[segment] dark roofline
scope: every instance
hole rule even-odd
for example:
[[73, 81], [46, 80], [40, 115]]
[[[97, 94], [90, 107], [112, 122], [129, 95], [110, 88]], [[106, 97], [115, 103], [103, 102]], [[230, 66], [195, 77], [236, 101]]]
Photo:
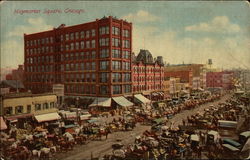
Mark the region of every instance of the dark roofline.
[[29, 92], [26, 92], [22, 93], [12, 93], [1, 95], [2, 97], [7, 99], [8, 98], [16, 98], [31, 97], [46, 96], [55, 95], [56, 97], [56, 94], [49, 92], [51, 93], [43, 93], [37, 94], [33, 94]]

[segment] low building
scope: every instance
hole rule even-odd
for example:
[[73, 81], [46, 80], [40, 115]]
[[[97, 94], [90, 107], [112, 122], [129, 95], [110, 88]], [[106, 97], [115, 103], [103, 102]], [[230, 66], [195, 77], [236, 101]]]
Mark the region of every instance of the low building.
[[16, 121], [20, 118], [31, 118], [37, 115], [41, 115], [46, 114], [53, 113], [58, 111], [57, 106], [57, 96], [54, 94], [48, 94], [50, 93], [44, 94], [38, 94], [24, 93], [21, 93], [17, 94], [11, 94], [1, 95], [1, 102], [0, 115], [5, 117], [6, 120], [12, 121]]
[[181, 79], [179, 78], [170, 77], [167, 81], [169, 82], [165, 82], [169, 84], [169, 94], [172, 98], [175, 97], [179, 97], [183, 95], [184, 94], [189, 94], [189, 87], [190, 89], [189, 83], [183, 83], [179, 80]]

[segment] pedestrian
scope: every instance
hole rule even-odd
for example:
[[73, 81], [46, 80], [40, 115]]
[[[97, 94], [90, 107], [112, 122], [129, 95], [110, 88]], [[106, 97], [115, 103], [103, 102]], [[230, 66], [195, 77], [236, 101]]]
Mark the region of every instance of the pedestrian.
[[185, 126], [185, 119], [182, 119], [183, 126]]
[[201, 159], [202, 153], [202, 147], [200, 146], [198, 146], [198, 159]]

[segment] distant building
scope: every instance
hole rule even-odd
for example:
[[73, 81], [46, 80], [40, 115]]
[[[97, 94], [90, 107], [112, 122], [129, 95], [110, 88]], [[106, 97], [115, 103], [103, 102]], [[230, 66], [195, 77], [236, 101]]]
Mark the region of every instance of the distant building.
[[139, 53], [135, 58], [132, 65], [132, 78], [133, 92], [134, 94], [141, 93], [147, 97], [151, 99], [163, 99], [164, 97], [164, 89], [163, 91], [164, 83], [164, 69], [163, 58], [159, 56], [155, 60], [153, 57], [151, 53], [147, 50], [145, 50], [141, 49]]
[[164, 84], [165, 84], [164, 93], [165, 91], [166, 98], [169, 97], [179, 97], [185, 94], [189, 94], [190, 93], [189, 88], [190, 88], [189, 83], [181, 82], [181, 78], [170, 77], [166, 77]]
[[11, 73], [6, 75], [6, 80], [17, 80], [23, 82], [24, 80], [24, 69], [23, 65], [19, 65], [18, 68], [18, 69], [11, 70], [13, 71]]
[[[9, 88], [9, 92], [27, 92], [27, 91], [24, 86], [22, 82], [19, 80], [4, 80], [0, 82], [0, 88]], [[3, 94], [2, 91], [1, 94]]]
[[[165, 72], [174, 72], [187, 71], [191, 71], [192, 73], [192, 80], [191, 82], [189, 78], [189, 81], [190, 87], [194, 87], [196, 88], [198, 84], [200, 88], [206, 88], [206, 66], [203, 64], [181, 64], [177, 65], [171, 65], [165, 66]], [[181, 79], [184, 79], [182, 75]], [[195, 85], [192, 83], [195, 82]]]
[[180, 82], [185, 83], [189, 83], [191, 87], [192, 85], [192, 81], [193, 83], [192, 78], [193, 80], [193, 75], [191, 70], [183, 70], [185, 71], [179, 70], [181, 71], [165, 71], [164, 73], [164, 77], [167, 78], [171, 78], [169, 77], [176, 78], [180, 78]]
[[233, 82], [234, 76], [233, 72], [223, 71], [221, 72], [207, 72], [206, 79], [207, 77], [206, 83], [208, 84], [206, 84], [208, 88], [216, 88], [220, 87], [227, 90], [229, 89], [233, 89], [234, 87]]

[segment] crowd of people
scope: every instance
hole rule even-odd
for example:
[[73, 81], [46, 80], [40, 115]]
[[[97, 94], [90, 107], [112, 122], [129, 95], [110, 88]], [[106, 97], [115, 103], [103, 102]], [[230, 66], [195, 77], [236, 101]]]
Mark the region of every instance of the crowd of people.
[[[187, 127], [184, 130], [182, 126], [176, 127], [172, 124], [168, 126], [164, 123], [160, 124], [160, 129], [156, 130], [145, 131], [141, 136], [137, 136], [134, 143], [127, 146], [122, 145], [124, 144], [117, 143], [117, 145], [113, 145], [113, 153], [104, 156], [104, 159], [110, 159], [114, 158], [119, 159], [180, 159], [184, 158], [189, 159], [201, 159], [205, 156], [212, 159], [225, 158], [225, 152], [228, 156], [228, 152], [223, 148], [223, 142], [220, 135], [218, 131], [218, 120], [224, 120], [236, 121], [238, 116], [241, 114], [246, 114], [250, 112], [246, 108], [242, 107], [242, 103], [234, 99], [230, 99], [225, 103], [221, 103], [216, 106], [212, 106], [208, 109], [205, 109], [203, 113], [195, 113], [190, 117], [188, 117], [188, 122], [183, 121], [183, 126]], [[205, 120], [206, 124], [211, 124], [216, 126], [210, 127], [204, 124], [202, 126], [197, 122]], [[195, 125], [198, 128], [194, 129]], [[189, 128], [186, 126], [190, 126], [192, 128]], [[238, 156], [233, 158], [239, 158]], [[210, 137], [212, 134], [212, 138]]]
[[[172, 126], [168, 127], [164, 124], [172, 116], [186, 109], [192, 109], [200, 105], [220, 99], [221, 95], [217, 94], [198, 99], [189, 99], [182, 103], [174, 105], [166, 105], [162, 107], [151, 107], [149, 110], [142, 107], [140, 109], [128, 108], [126, 110], [112, 111], [105, 116], [112, 117], [112, 122], [102, 122], [102, 123], [95, 118], [89, 120], [79, 125], [74, 122], [70, 125], [62, 127], [61, 122], [54, 122], [50, 125], [46, 123], [39, 124], [35, 126], [27, 123], [24, 129], [18, 128], [14, 125], [9, 126], [8, 130], [4, 132], [1, 132], [1, 156], [4, 159], [23, 160], [30, 159], [46, 159], [53, 158], [59, 152], [66, 152], [73, 149], [75, 145], [83, 145], [89, 143], [94, 140], [101, 140], [104, 136], [106, 140], [109, 134], [119, 131], [124, 131], [133, 130], [136, 126], [137, 123], [153, 125], [157, 125], [159, 129], [155, 131], [152, 130], [144, 132], [142, 136], [136, 138], [135, 143], [126, 147], [121, 144], [112, 146], [114, 150], [114, 155], [106, 155], [104, 158], [108, 159], [113, 156], [120, 158], [133, 158], [144, 159], [148, 157], [168, 157], [172, 158], [197, 155], [199, 157], [201, 156], [202, 148], [203, 146], [193, 144], [194, 140], [190, 139], [191, 135], [198, 135], [198, 139], [204, 139], [204, 135], [208, 132], [190, 132], [192, 133], [185, 132], [180, 128]], [[236, 120], [240, 111], [234, 107], [239, 105], [236, 105], [231, 101], [226, 104], [214, 107], [206, 111], [203, 115], [199, 114], [194, 114], [193, 116], [189, 117], [187, 123], [184, 119], [183, 125], [197, 125], [200, 120], [206, 119], [208, 124], [216, 124], [217, 119]], [[155, 124], [153, 120], [157, 118], [162, 118], [166, 120], [165, 122]], [[52, 124], [58, 124], [54, 127], [51, 127]], [[223, 112], [226, 110], [230, 110], [230, 112]], [[119, 114], [119, 118], [114, 117]], [[201, 141], [205, 144], [205, 140]]]

